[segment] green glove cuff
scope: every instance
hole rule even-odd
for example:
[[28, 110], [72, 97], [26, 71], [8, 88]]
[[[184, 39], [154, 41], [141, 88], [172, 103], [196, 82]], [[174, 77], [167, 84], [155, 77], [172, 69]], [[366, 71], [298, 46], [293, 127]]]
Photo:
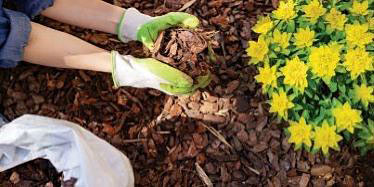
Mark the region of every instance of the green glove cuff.
[[123, 42], [126, 41], [123, 34], [121, 33], [123, 29], [121, 28], [124, 28], [124, 22], [125, 24], [124, 20], [126, 11], [123, 11], [125, 12], [121, 15], [120, 22], [117, 24], [116, 29], [116, 33], [118, 37], [119, 40]]
[[172, 12], [165, 15], [158, 17], [156, 17], [150, 21], [140, 27], [136, 35], [138, 41], [141, 41], [147, 48], [152, 49], [153, 49], [154, 42], [155, 42], [160, 32], [169, 28], [173, 27], [194, 28], [198, 27], [199, 23], [199, 22], [198, 18], [192, 15], [186, 13], [180, 12]]
[[116, 75], [116, 68], [115, 55], [116, 55], [119, 53], [115, 51], [111, 51], [111, 56], [112, 72], [112, 79], [114, 84], [114, 88], [118, 89], [117, 88], [119, 87], [119, 83]]

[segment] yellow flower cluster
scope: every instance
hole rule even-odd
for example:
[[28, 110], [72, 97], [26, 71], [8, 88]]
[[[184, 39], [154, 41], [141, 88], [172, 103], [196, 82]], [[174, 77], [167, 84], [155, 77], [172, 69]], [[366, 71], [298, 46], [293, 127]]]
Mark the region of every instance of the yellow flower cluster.
[[295, 4], [293, 0], [288, 0], [287, 2], [283, 1], [280, 1], [279, 8], [273, 12], [275, 18], [281, 20], [289, 20], [293, 19], [296, 15], [295, 6]]
[[288, 110], [295, 106], [294, 105], [291, 100], [292, 99], [289, 99], [287, 95], [284, 91], [280, 91], [279, 93], [273, 93], [272, 98], [270, 112], [273, 112], [278, 113], [278, 114], [281, 118], [286, 119], [288, 118]]
[[330, 46], [324, 45], [325, 46], [317, 47], [319, 48], [314, 47], [311, 49], [311, 53], [309, 57], [309, 64], [311, 68], [313, 73], [319, 77], [328, 79], [329, 80], [336, 74], [335, 70], [340, 60], [340, 56], [339, 51], [335, 49]]
[[257, 82], [262, 83], [264, 87], [269, 86], [273, 87], [277, 87], [277, 78], [278, 78], [276, 66], [270, 67], [267, 65], [263, 68], [259, 67], [259, 75], [255, 76], [255, 80], [256, 78]]
[[362, 102], [363, 105], [367, 108], [369, 103], [374, 103], [374, 87], [372, 86], [370, 86], [370, 87], [365, 84], [363, 84], [359, 86], [357, 85], [354, 86], [354, 92], [355, 100], [358, 101]]
[[309, 147], [313, 146], [312, 145], [312, 141], [311, 140], [313, 136], [312, 130], [312, 126], [307, 124], [305, 118], [302, 117], [299, 122], [295, 122], [291, 121], [290, 123], [290, 127], [288, 129], [291, 135], [288, 141], [290, 142], [288, 143], [293, 143], [299, 146], [302, 144], [304, 144]]
[[285, 65], [281, 70], [282, 73], [285, 78], [284, 81], [285, 84], [292, 86], [296, 88], [302, 92], [304, 92], [305, 88], [308, 86], [307, 77], [308, 66], [297, 57], [296, 57], [291, 60], [287, 60]]
[[357, 48], [355, 49], [349, 49], [346, 54], [345, 59], [344, 65], [346, 66], [347, 70], [351, 72], [351, 75], [352, 79], [355, 79], [360, 75], [368, 71], [373, 70], [373, 62], [374, 62], [372, 58], [366, 50], [362, 48]]
[[370, 111], [374, 106], [374, 2], [367, 0], [332, 1], [310, 0], [281, 0], [277, 9], [270, 14], [259, 18], [252, 30], [260, 35], [257, 41], [249, 41], [247, 51], [250, 60], [258, 69], [258, 74], [254, 79], [262, 85], [262, 90], [269, 98], [270, 112], [276, 114], [279, 118], [289, 121], [290, 126], [286, 129], [290, 136], [289, 142], [295, 144], [297, 149], [304, 146], [308, 149], [321, 150], [326, 155], [330, 149], [339, 150], [339, 143], [342, 139], [341, 132], [356, 135], [355, 131], [361, 131], [360, 127], [370, 119], [374, 119], [373, 113]]
[[305, 18], [306, 17], [311, 21], [309, 22], [315, 23], [319, 17], [323, 16], [326, 12], [326, 10], [319, 1], [320, 0], [314, 0], [310, 2], [311, 3], [303, 7], [303, 10], [305, 14]]
[[310, 30], [309, 28], [304, 29], [302, 28], [298, 30], [298, 31], [295, 35], [295, 45], [300, 48], [307, 47], [309, 47], [313, 45], [313, 41], [315, 36], [315, 32]]
[[271, 30], [273, 26], [273, 23], [270, 18], [271, 17], [267, 16], [265, 17], [260, 17], [259, 20], [255, 26], [254, 26], [252, 30], [257, 33], [262, 34], [264, 34]]
[[336, 133], [336, 126], [333, 126], [329, 125], [326, 121], [320, 126], [322, 127], [316, 127], [315, 132], [314, 143], [314, 147], [317, 149], [322, 149], [322, 151], [324, 154], [328, 154], [330, 148], [337, 150], [339, 150], [339, 147], [338, 142], [342, 140], [342, 137]]
[[358, 0], [354, 0], [353, 3], [351, 10], [352, 13], [360, 15], [367, 15], [368, 13], [368, 5], [369, 5], [367, 0], [364, 1], [360, 3]]
[[350, 24], [346, 25], [345, 29], [346, 37], [349, 46], [352, 47], [353, 47], [357, 46], [363, 48], [368, 44], [373, 41], [374, 35], [373, 33], [368, 32], [369, 28], [369, 24], [365, 24], [353, 23], [355, 24]]
[[344, 26], [347, 20], [346, 16], [340, 12], [335, 8], [332, 8], [328, 14], [325, 17], [326, 22], [329, 24], [332, 29], [340, 30], [340, 31], [344, 30]]
[[330, 148], [337, 150], [340, 148], [338, 144], [343, 138], [336, 132], [337, 126], [329, 125], [325, 120], [322, 125], [317, 127], [313, 129], [311, 124], [307, 124], [305, 118], [301, 116], [299, 122], [295, 122], [291, 121], [290, 125], [287, 129], [290, 134], [288, 141], [290, 143], [294, 143], [297, 148], [301, 148], [303, 144], [308, 148], [312, 148], [312, 139], [314, 143], [314, 149], [318, 150], [321, 149], [324, 154], [328, 154]]
[[289, 41], [292, 35], [291, 33], [281, 32], [277, 29], [276, 29], [273, 34], [273, 41], [274, 43], [278, 43], [283, 49], [287, 48], [289, 45]]
[[349, 103], [345, 103], [343, 106], [336, 108], [332, 110], [333, 116], [334, 116], [336, 120], [336, 124], [338, 128], [338, 131], [347, 130], [351, 133], [354, 133], [354, 129], [361, 121], [362, 123], [361, 112], [361, 111], [353, 109], [351, 107]]
[[265, 40], [264, 37], [260, 37], [258, 40], [258, 42], [250, 41], [249, 42], [249, 47], [247, 50], [247, 52], [248, 56], [252, 57], [254, 61], [259, 62], [264, 60], [269, 50], [268, 48], [268, 44]]

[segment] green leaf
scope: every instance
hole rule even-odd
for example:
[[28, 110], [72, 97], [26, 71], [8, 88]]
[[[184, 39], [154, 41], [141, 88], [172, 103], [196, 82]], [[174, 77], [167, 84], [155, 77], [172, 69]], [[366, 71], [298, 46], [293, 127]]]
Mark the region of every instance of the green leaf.
[[374, 44], [371, 43], [367, 45], [366, 48], [366, 49], [370, 51], [374, 51]]
[[297, 104], [292, 108], [295, 112], [296, 111], [303, 110], [304, 109], [301, 105]]
[[370, 134], [367, 129], [364, 129], [358, 133], [358, 137], [364, 139], [368, 139], [370, 136]]
[[304, 92], [308, 97], [313, 98], [313, 94], [308, 90], [305, 90]]
[[295, 22], [296, 21], [292, 20], [288, 22], [287, 25], [287, 32], [293, 33], [294, 31], [295, 33]]
[[374, 126], [372, 122], [371, 124], [369, 123], [368, 127], [371, 134], [374, 136]]
[[340, 3], [340, 4], [336, 6], [338, 10], [342, 10], [341, 11], [350, 9], [352, 5], [352, 3], [350, 2], [344, 2]]
[[368, 151], [369, 151], [367, 147], [366, 148], [365, 146], [361, 148], [360, 151], [361, 156], [362, 156], [366, 155]]
[[276, 52], [275, 54], [272, 50], [269, 55], [269, 58], [277, 58]]
[[317, 152], [321, 149], [314, 147], [313, 147], [311, 151], [312, 155], [313, 154], [319, 153]]
[[328, 83], [328, 86], [331, 92], [336, 92], [337, 90], [337, 83], [332, 81], [331, 81], [329, 85]]
[[359, 19], [360, 23], [362, 24], [366, 22], [366, 18], [364, 16], [360, 16]]
[[317, 118], [314, 119], [314, 123], [316, 124], [320, 124], [324, 119], [324, 115], [320, 114]]
[[346, 73], [347, 72], [344, 66], [340, 65], [338, 65], [336, 69], [336, 72], [341, 73]]
[[306, 119], [310, 119], [309, 111], [308, 110], [304, 110], [302, 114], [302, 116]]
[[351, 139], [351, 135], [348, 131], [344, 131], [343, 134], [344, 138], [348, 141]]
[[356, 147], [362, 147], [366, 146], [366, 142], [363, 140], [359, 140], [355, 142], [354, 142], [353, 146]]
[[340, 92], [345, 93], [346, 93], [346, 88], [344, 84], [342, 84], [338, 86]]
[[322, 22], [318, 22], [317, 26], [318, 24], [318, 28], [322, 29], [320, 30], [325, 30], [326, 28], [324, 27], [326, 27], [324, 23]]
[[296, 151], [301, 149], [302, 148], [302, 144], [295, 144], [295, 146], [294, 150]]

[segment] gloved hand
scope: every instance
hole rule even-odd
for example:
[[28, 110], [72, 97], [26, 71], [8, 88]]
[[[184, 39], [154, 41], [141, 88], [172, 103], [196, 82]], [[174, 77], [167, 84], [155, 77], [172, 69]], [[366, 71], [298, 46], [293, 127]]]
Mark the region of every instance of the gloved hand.
[[197, 82], [195, 85], [191, 77], [184, 73], [174, 68], [155, 59], [149, 58], [143, 59], [139, 59], [128, 55], [124, 56], [120, 55], [117, 51], [112, 51], [112, 75], [115, 87], [128, 86], [139, 88], [152, 88], [157, 89], [165, 93], [172, 95], [182, 95], [189, 94], [193, 92], [197, 89], [206, 87], [210, 83], [211, 79], [211, 75], [202, 76], [197, 78]]
[[125, 12], [121, 19], [119, 26], [118, 24], [117, 32], [119, 39], [124, 42], [135, 40], [142, 42], [148, 49], [153, 49], [155, 42], [160, 32], [164, 30], [172, 27], [195, 28], [199, 25], [199, 21], [197, 17], [186, 13], [178, 12], [172, 12], [162, 16], [156, 17], [152, 17], [141, 13], [137, 10], [133, 8], [128, 8]]

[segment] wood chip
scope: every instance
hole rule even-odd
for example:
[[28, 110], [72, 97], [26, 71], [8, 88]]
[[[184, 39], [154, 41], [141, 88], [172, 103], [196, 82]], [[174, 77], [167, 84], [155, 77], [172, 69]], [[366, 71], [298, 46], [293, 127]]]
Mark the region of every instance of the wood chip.
[[310, 175], [308, 174], [303, 173], [299, 183], [299, 187], [307, 187], [309, 183], [310, 177]]
[[314, 176], [324, 176], [332, 172], [332, 168], [330, 166], [326, 165], [316, 165], [318, 166], [314, 166], [311, 170], [311, 174]]
[[212, 182], [201, 166], [200, 167], [199, 163], [196, 162], [195, 164], [196, 170], [197, 171], [200, 178], [204, 183], [206, 185], [209, 187], [213, 187], [213, 183]]
[[192, 0], [190, 1], [185, 4], [184, 5], [183, 7], [178, 10], [178, 11], [182, 12], [192, 6], [197, 0]]
[[205, 127], [206, 128], [216, 137], [223, 143], [231, 149], [233, 149], [233, 148], [227, 141], [222, 134], [218, 132], [215, 128], [208, 126], [204, 124], [203, 124]]

